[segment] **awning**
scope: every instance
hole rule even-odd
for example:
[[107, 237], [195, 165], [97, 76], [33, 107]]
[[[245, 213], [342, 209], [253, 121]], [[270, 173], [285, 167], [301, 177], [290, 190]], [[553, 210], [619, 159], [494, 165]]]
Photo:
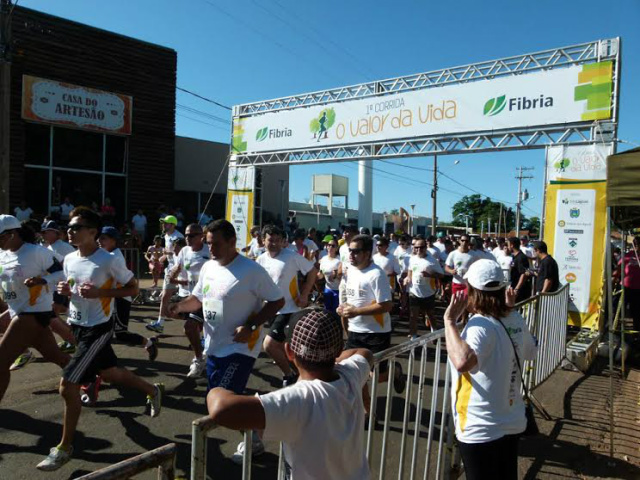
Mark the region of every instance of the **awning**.
[[640, 227], [640, 147], [610, 156], [607, 160], [607, 205], [612, 207], [612, 219], [616, 225], [624, 230], [629, 230]]

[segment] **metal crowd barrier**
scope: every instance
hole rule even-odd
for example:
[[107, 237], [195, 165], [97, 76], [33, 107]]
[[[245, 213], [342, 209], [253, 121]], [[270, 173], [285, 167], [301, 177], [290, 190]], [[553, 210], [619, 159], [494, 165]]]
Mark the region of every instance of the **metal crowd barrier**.
[[569, 285], [567, 284], [556, 292], [539, 294], [515, 305], [523, 316], [531, 333], [538, 339], [538, 350], [535, 360], [525, 362], [525, 377], [529, 390], [533, 390], [545, 381], [555, 370], [566, 356], [566, 342], [569, 299]]
[[[369, 383], [371, 395], [370, 415], [365, 447], [373, 478], [383, 479], [392, 477], [414, 479], [449, 479], [457, 469], [458, 458], [453, 446], [454, 436], [453, 419], [450, 413], [450, 373], [443, 348], [444, 330], [440, 330], [394, 347], [375, 355], [373, 375]], [[201, 480], [214, 477], [207, 474], [207, 435], [217, 425], [208, 417], [203, 417], [192, 422], [191, 480]], [[393, 386], [393, 374], [396, 363], [400, 363], [407, 378], [406, 389], [402, 395], [396, 395]], [[249, 432], [246, 432], [242, 480], [251, 480], [251, 441]], [[378, 383], [380, 363], [385, 360], [389, 362], [388, 368], [390, 380], [386, 383]], [[277, 480], [286, 478], [281, 444], [279, 459]], [[378, 393], [381, 388], [387, 393], [378, 399]]]
[[175, 477], [175, 458], [177, 451], [177, 447], [174, 442], [118, 463], [88, 474], [78, 478], [78, 480], [124, 480], [153, 468], [158, 468], [157, 476], [158, 480], [173, 480]]
[[134, 273], [135, 277], [139, 280], [141, 276], [140, 255], [140, 250], [137, 248], [120, 248], [121, 251], [125, 259], [125, 262], [128, 268]]

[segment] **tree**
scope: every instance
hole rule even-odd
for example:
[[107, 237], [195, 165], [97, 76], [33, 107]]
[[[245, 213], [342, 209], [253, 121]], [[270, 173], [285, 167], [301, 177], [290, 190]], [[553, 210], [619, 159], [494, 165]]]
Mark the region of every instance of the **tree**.
[[392, 215], [399, 215], [399, 210], [397, 209], [393, 209], [391, 210], [390, 210], [389, 214]]
[[[501, 219], [501, 232], [508, 231], [515, 228], [515, 213], [512, 207], [508, 207], [501, 203], [493, 201], [488, 197], [484, 198], [479, 194], [465, 196], [453, 205], [452, 211], [453, 219], [453, 224], [457, 226], [465, 226], [465, 215], [469, 215], [469, 225], [475, 231], [480, 230], [480, 226], [484, 222], [486, 232], [490, 219], [492, 226], [497, 224]], [[521, 221], [524, 222], [528, 220], [521, 214]], [[496, 231], [494, 226], [491, 231]]]
[[526, 230], [530, 230], [528, 231], [532, 234], [539, 234], [541, 222], [539, 217], [535, 216], [528, 219], [523, 222], [523, 228]]

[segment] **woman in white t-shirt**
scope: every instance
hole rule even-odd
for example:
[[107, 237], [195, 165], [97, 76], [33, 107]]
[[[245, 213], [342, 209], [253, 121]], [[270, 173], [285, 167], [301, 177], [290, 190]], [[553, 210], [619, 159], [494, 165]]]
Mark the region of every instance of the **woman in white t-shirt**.
[[339, 303], [339, 288], [341, 276], [340, 273], [342, 264], [338, 252], [338, 244], [337, 239], [333, 238], [325, 244], [325, 249], [327, 254], [321, 258], [319, 264], [318, 279], [325, 278], [324, 301], [325, 309], [333, 313], [335, 313]]
[[[512, 308], [515, 302], [515, 292], [510, 288], [506, 290], [506, 283], [501, 268], [495, 261], [482, 259], [473, 263], [464, 277], [468, 283], [468, 298], [463, 291], [456, 293], [444, 315], [446, 341], [452, 378], [451, 397], [455, 429], [467, 479], [472, 480], [491, 478], [504, 480], [517, 479], [518, 438], [526, 428], [525, 406], [521, 394], [523, 361], [534, 359], [536, 351], [535, 341], [521, 315]], [[456, 323], [466, 309], [473, 315], [460, 334]]]
[[7, 215], [0, 215], [0, 289], [2, 301], [8, 306], [8, 310], [0, 315], [0, 332], [4, 333], [0, 343], [0, 402], [8, 386], [10, 378], [10, 369], [20, 368], [36, 358], [27, 348], [34, 347], [42, 354], [45, 359], [63, 367], [68, 363], [70, 356], [61, 352], [49, 327], [52, 319], [56, 316], [53, 310], [53, 293], [56, 283], [63, 278], [62, 266], [55, 258], [53, 252], [44, 247], [35, 244], [35, 234], [28, 226], [22, 226], [15, 216]]

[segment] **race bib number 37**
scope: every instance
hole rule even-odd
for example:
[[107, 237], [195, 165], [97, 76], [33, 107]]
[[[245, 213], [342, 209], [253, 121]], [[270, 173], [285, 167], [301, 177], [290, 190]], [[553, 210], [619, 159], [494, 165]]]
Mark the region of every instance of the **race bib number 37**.
[[218, 300], [211, 299], [207, 299], [204, 303], [204, 311], [205, 321], [209, 324], [214, 328], [221, 324], [223, 320], [223, 305], [222, 301]]

